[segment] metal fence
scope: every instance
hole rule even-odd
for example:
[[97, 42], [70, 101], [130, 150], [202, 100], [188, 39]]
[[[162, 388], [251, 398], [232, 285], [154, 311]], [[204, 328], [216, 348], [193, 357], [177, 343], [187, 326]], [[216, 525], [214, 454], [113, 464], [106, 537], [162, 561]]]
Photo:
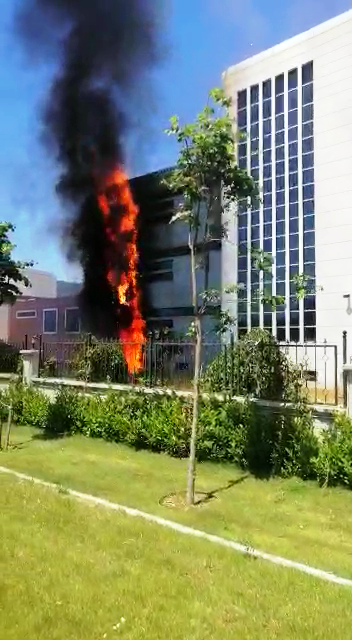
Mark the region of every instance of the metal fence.
[[[39, 341], [40, 355], [40, 375], [44, 377], [74, 378], [90, 381], [160, 386], [183, 390], [191, 390], [194, 370], [195, 346], [194, 342], [172, 342], [152, 339], [142, 346], [142, 370], [135, 374], [130, 374], [126, 365], [121, 346], [118, 342], [84, 340], [73, 342], [44, 342], [40, 337]], [[324, 344], [306, 344], [286, 343], [279, 347], [289, 360], [300, 372], [309, 402], [317, 404], [335, 405], [339, 404], [338, 367], [338, 350], [336, 345]], [[237, 366], [233, 348], [234, 344], [233, 338], [231, 343], [203, 343], [202, 348], [201, 375], [205, 373], [210, 365], [220, 356], [217, 391], [227, 391], [233, 394], [243, 393], [243, 386], [241, 382], [241, 372], [237, 370]], [[277, 350], [276, 344], [269, 347]]]

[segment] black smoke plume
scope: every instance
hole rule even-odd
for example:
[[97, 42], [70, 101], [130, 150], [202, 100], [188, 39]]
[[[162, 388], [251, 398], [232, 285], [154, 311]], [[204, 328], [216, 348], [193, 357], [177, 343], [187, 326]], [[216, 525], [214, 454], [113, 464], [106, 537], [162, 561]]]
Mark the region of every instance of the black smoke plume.
[[[126, 327], [131, 321], [126, 307], [120, 307], [106, 278], [107, 262], [112, 260], [117, 271], [123, 267], [125, 259], [123, 241], [117, 256], [116, 248], [109, 246], [97, 200], [97, 186], [100, 177], [124, 160], [124, 142], [132, 123], [137, 103], [141, 110], [149, 96], [142, 91], [148, 84], [149, 73], [160, 58], [157, 12], [156, 8], [160, 0], [23, 0], [17, 23], [22, 38], [33, 61], [53, 64], [56, 70], [43, 113], [44, 134], [63, 171], [56, 189], [64, 200], [67, 213], [64, 235], [69, 258], [80, 262], [83, 270], [84, 282], [81, 298], [81, 305], [90, 330], [100, 335], [115, 335], [117, 323]], [[115, 214], [119, 215], [118, 205]]]

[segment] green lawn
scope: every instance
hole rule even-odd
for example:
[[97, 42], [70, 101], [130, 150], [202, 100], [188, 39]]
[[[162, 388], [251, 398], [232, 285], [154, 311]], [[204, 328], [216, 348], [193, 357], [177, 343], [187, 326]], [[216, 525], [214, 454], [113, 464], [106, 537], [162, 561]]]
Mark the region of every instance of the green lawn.
[[306, 483], [295, 479], [262, 481], [247, 475], [233, 465], [199, 464], [198, 490], [208, 492], [220, 489], [215, 498], [202, 506], [188, 510], [174, 510], [158, 504], [164, 495], [184, 489], [187, 461], [142, 451], [138, 452], [125, 446], [112, 444], [79, 436], [56, 440], [39, 440], [40, 432], [30, 428], [17, 427], [13, 432], [12, 441], [17, 446], [6, 453], [0, 452], [0, 464], [72, 488], [83, 491], [156, 514], [274, 553], [352, 578], [352, 493], [342, 489], [321, 489], [314, 483]]
[[351, 593], [350, 589], [325, 583], [299, 573], [247, 558], [204, 541], [187, 537], [143, 521], [78, 502], [64, 494], [1, 475], [0, 506], [1, 510], [0, 597], [0, 618], [1, 638], [8, 640], [89, 640], [120, 638], [139, 640], [218, 640], [239, 638], [243, 640], [293, 640], [328, 640], [332, 637], [343, 640], [349, 637], [352, 622]]

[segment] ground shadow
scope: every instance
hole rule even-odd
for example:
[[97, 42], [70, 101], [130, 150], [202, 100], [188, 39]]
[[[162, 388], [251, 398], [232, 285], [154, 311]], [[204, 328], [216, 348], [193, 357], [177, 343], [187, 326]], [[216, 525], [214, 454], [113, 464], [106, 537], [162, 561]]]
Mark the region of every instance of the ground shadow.
[[34, 434], [32, 437], [32, 440], [58, 440], [63, 439], [63, 438], [68, 436], [68, 433], [64, 432], [59, 432], [61, 433], [45, 430], [42, 431], [42, 432]]
[[234, 480], [230, 480], [226, 485], [219, 487], [211, 491], [204, 493], [203, 497], [195, 501], [195, 504], [203, 504], [208, 502], [216, 498], [219, 494], [228, 490], [237, 485], [242, 483], [248, 478], [250, 474], [245, 474]]

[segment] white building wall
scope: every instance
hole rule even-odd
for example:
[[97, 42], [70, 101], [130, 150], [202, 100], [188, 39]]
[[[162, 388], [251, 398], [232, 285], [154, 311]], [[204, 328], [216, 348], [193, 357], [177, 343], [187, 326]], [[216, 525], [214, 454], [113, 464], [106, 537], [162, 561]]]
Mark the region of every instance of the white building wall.
[[[254, 84], [260, 83], [313, 60], [314, 66], [315, 208], [316, 256], [316, 272], [317, 286], [324, 290], [317, 292], [317, 342], [327, 341], [338, 345], [340, 358], [342, 345], [342, 330], [348, 330], [352, 356], [352, 112], [352, 10], [313, 29], [230, 68], [223, 76], [226, 92], [234, 101], [234, 113], [237, 112], [237, 92]], [[236, 241], [236, 222], [231, 222], [230, 243], [225, 241], [223, 246], [222, 269], [224, 283], [228, 282], [237, 268]], [[223, 306], [236, 314], [236, 299], [224, 296]], [[351, 295], [351, 305], [344, 299], [343, 295]]]

